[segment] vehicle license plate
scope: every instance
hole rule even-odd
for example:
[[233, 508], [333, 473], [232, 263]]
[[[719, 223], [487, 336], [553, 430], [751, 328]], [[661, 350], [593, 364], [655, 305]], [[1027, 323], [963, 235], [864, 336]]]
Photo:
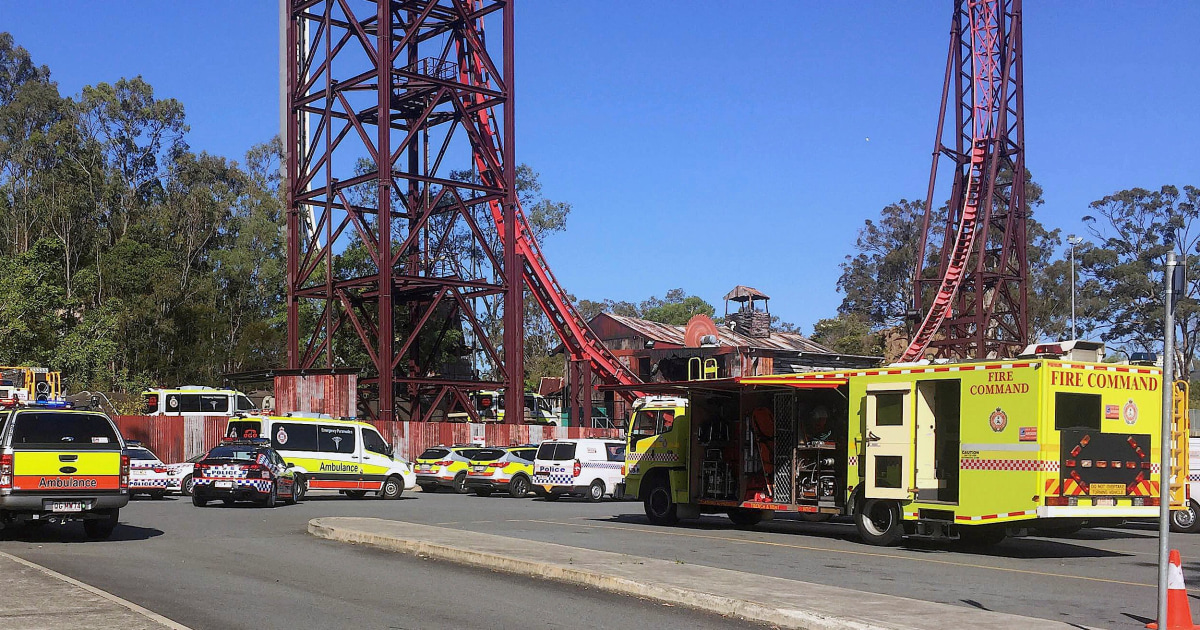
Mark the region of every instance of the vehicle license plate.
[[426, 472], [430, 470], [432, 468], [428, 465], [421, 464], [423, 465], [418, 465], [417, 470], [422, 472]]
[[233, 482], [229, 481], [217, 481], [214, 485], [218, 488], [233, 488]]
[[1114, 483], [1092, 483], [1089, 488], [1089, 494], [1094, 495], [1124, 495], [1126, 491], [1126, 484]]
[[51, 511], [56, 513], [69, 512], [82, 512], [84, 509], [84, 502], [80, 501], [73, 501], [69, 502], [51, 502]]
[[1105, 506], [1110, 507], [1115, 506], [1116, 502], [1114, 498], [1099, 498], [1094, 500], [1094, 505], [1099, 506]]
[[486, 466], [474, 466], [473, 469], [476, 472], [483, 472], [486, 470]]

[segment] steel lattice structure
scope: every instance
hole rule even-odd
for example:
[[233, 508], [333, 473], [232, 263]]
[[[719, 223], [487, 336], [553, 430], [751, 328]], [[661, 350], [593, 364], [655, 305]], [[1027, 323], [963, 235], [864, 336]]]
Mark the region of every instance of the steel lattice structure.
[[[1026, 220], [1021, 21], [1021, 0], [955, 0], [947, 65], [915, 275], [914, 312], [925, 317], [915, 329], [911, 343], [902, 360], [914, 360], [926, 355], [926, 348], [934, 348], [941, 357], [988, 358], [1011, 356], [1028, 342]], [[922, 278], [928, 252], [939, 165], [942, 156], [953, 163], [953, 177], [936, 278]], [[948, 143], [944, 140], [949, 108], [954, 118]]]
[[[288, 354], [290, 369], [368, 365], [363, 383], [378, 392], [377, 419], [426, 419], [453, 402], [474, 414], [466, 391], [499, 387], [518, 392], [523, 390], [522, 259], [515, 244], [516, 206], [513, 118], [513, 15], [510, 1], [428, 0], [377, 2], [362, 0], [286, 0], [286, 143], [288, 184]], [[498, 17], [504, 28], [499, 46], [487, 46], [483, 29], [483, 16]], [[522, 396], [507, 397], [507, 417], [522, 418]], [[472, 355], [487, 357], [483, 369], [468, 363]]]

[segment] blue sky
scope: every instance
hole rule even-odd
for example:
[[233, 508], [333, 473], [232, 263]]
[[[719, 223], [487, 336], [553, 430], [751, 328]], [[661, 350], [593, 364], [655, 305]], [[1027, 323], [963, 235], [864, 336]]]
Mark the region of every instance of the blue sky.
[[[924, 196], [948, 39], [950, 0], [931, 2], [561, 2], [522, 0], [517, 10], [517, 158], [539, 171], [546, 196], [574, 204], [568, 230], [542, 245], [563, 286], [581, 298], [639, 300], [679, 286], [722, 309], [721, 296], [735, 284], [750, 284], [772, 296], [772, 311], [810, 331], [813, 322], [836, 312], [838, 268], [863, 222], [893, 200]], [[1049, 226], [1081, 233], [1088, 203], [1124, 187], [1200, 184], [1200, 56], [1196, 41], [1200, 2], [1026, 2], [1024, 25], [1027, 163], [1046, 195], [1037, 217]], [[233, 156], [275, 134], [278, 126], [277, 5], [276, 0], [213, 0], [197, 3], [0, 0], [0, 23], [72, 95], [88, 84], [142, 74], [161, 97], [177, 97], [187, 108], [192, 148]]]

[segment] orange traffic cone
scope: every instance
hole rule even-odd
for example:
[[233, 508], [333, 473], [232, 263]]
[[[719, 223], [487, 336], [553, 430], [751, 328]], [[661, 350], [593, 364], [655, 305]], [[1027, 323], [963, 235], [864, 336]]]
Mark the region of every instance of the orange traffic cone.
[[[1166, 630], [1191, 630], [1200, 628], [1193, 624], [1181, 564], [1181, 559], [1179, 550], [1170, 550], [1167, 586], [1168, 590], [1167, 599], [1167, 611]], [[1158, 623], [1149, 623], [1145, 627], [1155, 630], [1159, 627]]]

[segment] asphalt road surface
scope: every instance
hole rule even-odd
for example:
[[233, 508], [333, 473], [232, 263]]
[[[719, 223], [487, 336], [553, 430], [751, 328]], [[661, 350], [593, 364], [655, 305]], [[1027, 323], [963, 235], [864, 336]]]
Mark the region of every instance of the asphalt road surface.
[[[194, 628], [350, 627], [435, 629], [480, 626], [547, 628], [589, 626], [627, 629], [631, 624], [658, 628], [745, 627], [744, 623], [595, 592], [315, 539], [305, 532], [308, 519], [323, 516], [366, 516], [397, 519], [816, 582], [861, 590], [1109, 628], [1141, 628], [1154, 611], [1157, 541], [1153, 525], [1087, 530], [1070, 537], [1011, 539], [986, 550], [954, 544], [919, 543], [897, 548], [877, 548], [857, 542], [851, 523], [809, 523], [780, 518], [743, 531], [717, 515], [669, 529], [648, 525], [639, 503], [606, 501], [596, 504], [567, 499], [551, 503], [536, 499], [413, 493], [396, 502], [314, 494], [299, 506], [194, 508], [188, 500], [136, 500], [125, 510], [112, 542], [84, 542], [79, 527], [16, 532], [0, 543], [0, 549], [39, 563], [119, 595]], [[1172, 546], [1182, 551], [1185, 575], [1200, 587], [1200, 535], [1173, 535]]]

